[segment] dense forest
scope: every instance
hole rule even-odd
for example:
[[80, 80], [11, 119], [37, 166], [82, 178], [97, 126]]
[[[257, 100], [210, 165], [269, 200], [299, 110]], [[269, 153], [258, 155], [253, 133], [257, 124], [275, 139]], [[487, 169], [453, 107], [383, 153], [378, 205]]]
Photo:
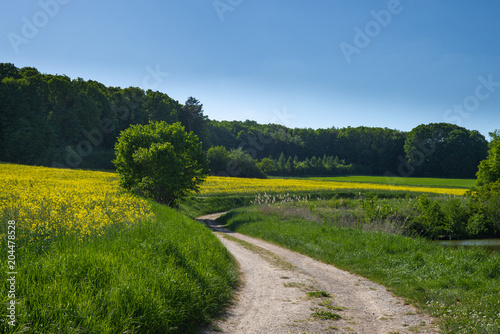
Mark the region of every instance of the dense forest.
[[479, 163], [487, 157], [488, 143], [480, 133], [447, 123], [420, 125], [408, 133], [386, 128], [356, 127], [319, 129], [291, 128], [275, 124], [262, 125], [252, 121], [221, 121], [211, 120], [203, 114], [203, 104], [192, 96], [183, 104], [161, 92], [132, 87], [127, 88], [109, 87], [93, 80], [73, 79], [63, 75], [43, 74], [33, 67], [18, 68], [10, 63], [0, 63], [0, 161], [36, 165], [75, 168], [113, 169], [114, 148], [118, 135], [133, 124], [146, 124], [151, 121], [180, 122], [187, 131], [192, 131], [200, 138], [211, 161], [212, 175], [223, 175], [261, 177], [268, 175], [317, 175], [362, 174], [396, 176], [456, 177], [471, 178], [475, 176]]

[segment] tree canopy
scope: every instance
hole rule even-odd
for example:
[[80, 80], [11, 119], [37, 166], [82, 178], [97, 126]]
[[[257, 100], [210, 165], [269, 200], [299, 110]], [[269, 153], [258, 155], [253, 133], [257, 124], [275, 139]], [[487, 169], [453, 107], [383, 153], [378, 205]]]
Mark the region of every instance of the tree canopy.
[[408, 133], [404, 147], [409, 166], [410, 171], [414, 171], [413, 176], [436, 177], [445, 177], [466, 178], [476, 174], [479, 163], [486, 157], [488, 148], [488, 143], [484, 137], [477, 131], [471, 131], [453, 124], [443, 123], [433, 123], [418, 126]]
[[187, 133], [179, 122], [169, 126], [166, 122], [151, 122], [146, 125], [133, 125], [121, 133], [116, 144], [116, 158], [113, 162], [120, 176], [120, 184], [126, 189], [139, 189], [142, 193], [158, 202], [173, 205], [188, 193], [192, 191], [197, 191], [199, 186], [203, 181], [207, 172], [207, 164], [206, 155], [203, 151], [198, 137], [191, 132]]

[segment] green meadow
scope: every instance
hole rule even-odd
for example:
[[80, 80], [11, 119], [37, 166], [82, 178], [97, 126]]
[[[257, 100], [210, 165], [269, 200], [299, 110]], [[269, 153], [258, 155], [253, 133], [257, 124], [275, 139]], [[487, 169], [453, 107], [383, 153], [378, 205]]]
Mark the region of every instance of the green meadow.
[[426, 178], [414, 177], [370, 176], [344, 176], [322, 177], [318, 177], [292, 177], [295, 179], [302, 179], [324, 181], [351, 182], [362, 182], [380, 184], [405, 185], [411, 186], [434, 187], [469, 188], [473, 187], [476, 183], [476, 179], [463, 179], [441, 178]]

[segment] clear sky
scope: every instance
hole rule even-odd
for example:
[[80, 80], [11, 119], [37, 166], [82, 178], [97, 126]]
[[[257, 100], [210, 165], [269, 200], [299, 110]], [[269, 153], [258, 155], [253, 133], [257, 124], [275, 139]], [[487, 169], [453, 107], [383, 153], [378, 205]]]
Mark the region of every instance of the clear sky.
[[17, 67], [32, 66], [44, 73], [61, 74], [95, 80], [110, 86], [133, 86], [162, 91], [183, 104], [190, 95], [198, 98], [204, 105], [205, 115], [214, 120], [255, 120], [260, 123], [277, 123], [292, 127], [324, 128], [354, 126], [378, 126], [408, 131], [422, 123], [447, 122], [478, 130], [488, 138], [488, 132], [500, 128], [500, 2], [496, 0], [383, 0], [166, 0], [162, 1], [62, 0], [18, 1], [3, 0], [0, 5], [0, 62], [14, 63]]

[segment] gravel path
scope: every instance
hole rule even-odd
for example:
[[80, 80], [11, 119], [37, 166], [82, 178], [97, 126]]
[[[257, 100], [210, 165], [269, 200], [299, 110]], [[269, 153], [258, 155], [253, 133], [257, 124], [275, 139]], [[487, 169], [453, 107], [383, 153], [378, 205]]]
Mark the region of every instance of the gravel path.
[[384, 333], [439, 333], [436, 320], [424, 314], [391, 293], [384, 287], [359, 276], [347, 272], [297, 253], [266, 242], [224, 229], [215, 221], [222, 213], [197, 218], [209, 226], [233, 255], [240, 265], [242, 282], [233, 305], [229, 307], [225, 314], [209, 328], [205, 329], [202, 333], [267, 333]]

